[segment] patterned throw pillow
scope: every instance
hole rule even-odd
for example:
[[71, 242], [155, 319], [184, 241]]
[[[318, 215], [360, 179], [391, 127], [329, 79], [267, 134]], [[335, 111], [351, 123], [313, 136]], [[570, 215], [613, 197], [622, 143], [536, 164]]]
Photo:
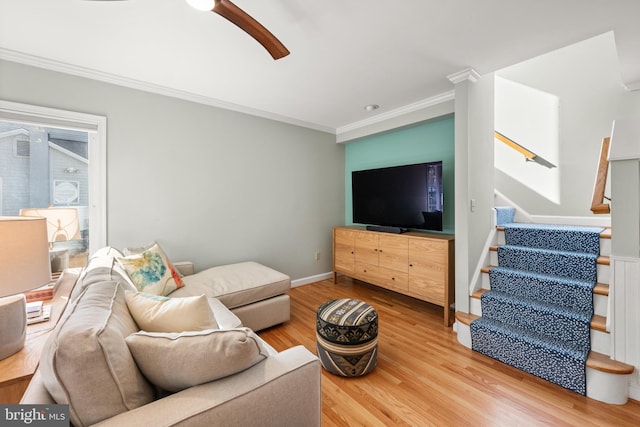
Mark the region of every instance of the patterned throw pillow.
[[154, 242], [148, 246], [143, 248], [141, 252], [122, 257], [117, 258], [118, 262], [126, 271], [138, 290], [147, 293], [166, 296], [175, 290], [184, 286], [182, 279], [168, 259], [166, 255], [157, 242]]

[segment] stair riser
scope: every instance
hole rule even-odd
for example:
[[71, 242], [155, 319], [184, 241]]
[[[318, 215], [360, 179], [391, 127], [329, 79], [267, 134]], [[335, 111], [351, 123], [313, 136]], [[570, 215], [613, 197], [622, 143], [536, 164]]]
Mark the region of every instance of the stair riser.
[[598, 283], [609, 284], [610, 282], [610, 266], [608, 265], [602, 264], [598, 264], [597, 267], [597, 281]]
[[607, 355], [610, 355], [611, 349], [611, 339], [609, 333], [596, 330], [592, 329], [590, 334], [591, 344], [591, 350], [595, 352], [600, 353]]
[[608, 296], [596, 294], [594, 296], [594, 314], [599, 315], [604, 317], [608, 317]]

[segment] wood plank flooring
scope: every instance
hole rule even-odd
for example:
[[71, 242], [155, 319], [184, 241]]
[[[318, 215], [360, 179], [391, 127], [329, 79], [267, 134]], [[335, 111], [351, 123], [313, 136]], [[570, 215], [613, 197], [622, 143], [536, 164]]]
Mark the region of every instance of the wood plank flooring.
[[342, 378], [322, 370], [322, 396], [323, 426], [543, 426], [640, 426], [640, 402], [631, 400], [625, 405], [608, 405], [582, 396], [470, 350], [458, 343], [453, 329], [442, 326], [442, 308], [370, 285], [341, 276], [337, 285], [328, 280], [293, 288], [291, 292], [291, 321], [260, 332], [261, 336], [278, 351], [296, 345], [303, 345], [315, 354], [315, 316], [318, 306], [324, 301], [337, 298], [357, 298], [374, 305], [379, 317], [379, 353], [377, 367], [366, 377]]

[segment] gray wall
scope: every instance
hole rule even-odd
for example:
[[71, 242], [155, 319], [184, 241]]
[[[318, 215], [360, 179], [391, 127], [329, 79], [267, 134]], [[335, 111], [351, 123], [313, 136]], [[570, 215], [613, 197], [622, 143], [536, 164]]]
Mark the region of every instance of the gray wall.
[[[287, 273], [295, 280], [331, 271], [331, 227], [344, 223], [344, 146], [335, 143], [334, 135], [213, 107], [5, 61], [0, 61], [0, 99], [98, 115], [107, 116], [107, 208], [108, 244], [120, 248], [145, 244], [153, 240], [160, 242], [171, 260], [194, 260], [197, 269], [244, 260], [256, 260]], [[320, 261], [314, 260], [314, 251], [320, 251]]]

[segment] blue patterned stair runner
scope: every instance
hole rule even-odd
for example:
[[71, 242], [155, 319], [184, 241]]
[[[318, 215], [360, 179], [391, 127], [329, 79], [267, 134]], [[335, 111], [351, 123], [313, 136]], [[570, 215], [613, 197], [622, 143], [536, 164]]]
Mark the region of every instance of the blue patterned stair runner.
[[536, 273], [499, 266], [492, 268], [489, 272], [489, 276], [492, 290], [506, 293], [521, 297], [564, 306], [571, 310], [578, 310], [584, 307], [593, 308], [593, 290], [596, 282], [589, 280], [580, 280]]
[[570, 342], [581, 348], [589, 348], [590, 344], [589, 337], [591, 313], [586, 311], [567, 310], [560, 306], [529, 299], [525, 299], [500, 292], [493, 291], [486, 293], [482, 296], [483, 317], [487, 317], [557, 340]]
[[504, 224], [505, 239], [510, 245], [570, 252], [578, 252], [587, 253], [599, 255], [599, 236], [603, 228], [543, 224], [513, 223], [511, 224]]
[[597, 259], [599, 252], [599, 235], [603, 228], [559, 226], [538, 224], [505, 223], [505, 245], [498, 248], [498, 267], [492, 268], [489, 273], [491, 290], [481, 297], [482, 316], [471, 323], [472, 349], [586, 396], [586, 361], [590, 348], [590, 324], [593, 313], [593, 291], [597, 275]]
[[562, 343], [553, 342], [553, 340], [542, 338], [537, 335], [491, 319], [482, 317], [471, 323], [473, 349], [495, 359], [554, 383], [580, 394], [586, 395], [586, 371], [585, 367], [588, 351], [572, 348]]
[[536, 273], [583, 280], [595, 281], [597, 277], [597, 255], [586, 253], [541, 249], [518, 246], [505, 245], [498, 247], [498, 265], [515, 269]]

